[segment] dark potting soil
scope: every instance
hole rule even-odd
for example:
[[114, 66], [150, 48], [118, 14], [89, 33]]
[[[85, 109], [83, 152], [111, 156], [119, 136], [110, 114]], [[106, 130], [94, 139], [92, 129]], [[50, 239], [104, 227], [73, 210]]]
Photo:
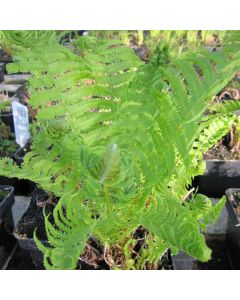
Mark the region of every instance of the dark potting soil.
[[[53, 211], [57, 199], [42, 190], [37, 189], [33, 193], [29, 207], [21, 219], [15, 231], [19, 236], [27, 238], [33, 238], [33, 233], [36, 227], [37, 229], [37, 235], [40, 240], [45, 241], [47, 240], [45, 229], [43, 210], [44, 207], [47, 215]], [[77, 269], [82, 270], [108, 270], [112, 267], [106, 261], [111, 259], [119, 263], [123, 262], [123, 255], [121, 249], [114, 247], [108, 251], [107, 255], [104, 255], [104, 248], [96, 238], [90, 237], [86, 245], [84, 252], [79, 259]], [[145, 248], [144, 238], [148, 232], [140, 226], [133, 234], [132, 238], [136, 239], [136, 243], [132, 255], [133, 260], [136, 257], [136, 253], [140, 252], [143, 246]], [[159, 270], [163, 269], [168, 270], [172, 269], [172, 265], [170, 255], [170, 253], [166, 253], [160, 260], [158, 265], [153, 268]], [[18, 262], [12, 264], [13, 269], [18, 265], [19, 269], [30, 268], [30, 266], [22, 264], [20, 267]], [[51, 213], [48, 221], [54, 223], [52, 215]], [[152, 269], [152, 265], [146, 265], [145, 270]], [[27, 261], [31, 261], [31, 257], [28, 257]]]
[[[235, 143], [237, 141], [234, 141], [234, 136], [231, 137], [231, 131], [233, 135], [235, 131], [235, 127], [233, 126], [228, 134], [224, 137], [213, 147], [204, 155], [204, 159], [211, 160], [211, 159], [228, 160], [239, 160], [240, 158], [240, 152], [239, 145], [230, 145]], [[240, 101], [240, 90], [239, 88], [240, 72], [238, 72], [233, 80], [229, 83], [227, 87], [225, 88], [214, 97], [212, 104], [214, 105], [222, 102], [225, 101], [231, 100]], [[239, 115], [238, 111], [236, 114]]]
[[236, 150], [238, 149], [227, 147], [229, 146], [224, 145], [222, 140], [221, 140], [205, 154], [204, 154], [203, 158], [206, 160], [218, 159], [221, 160], [239, 160], [240, 158], [240, 152]]
[[16, 241], [14, 237], [5, 231], [3, 226], [1, 227], [0, 228], [0, 269], [4, 269], [9, 256], [13, 250], [16, 244]]
[[167, 251], [162, 257], [160, 261], [159, 262], [158, 270], [173, 270], [173, 267], [171, 257], [170, 251]]
[[[116, 266], [120, 269], [124, 269], [125, 260], [122, 248], [117, 245], [112, 245], [110, 249], [106, 249], [102, 246], [98, 240], [93, 237], [90, 237], [83, 253], [79, 259], [77, 269], [88, 270], [110, 270]], [[133, 232], [132, 237], [136, 242], [132, 250], [131, 257], [137, 263], [138, 259], [138, 255], [140, 255], [142, 249], [147, 247], [145, 241], [148, 231], [144, 228], [140, 226]], [[145, 266], [144, 265], [144, 270], [171, 270], [173, 269], [170, 251], [167, 251], [161, 258], [157, 264], [151, 264], [147, 262]]]
[[[137, 240], [137, 241], [133, 249], [132, 258], [134, 259], [142, 248], [146, 247], [144, 239], [149, 232], [144, 228], [141, 226], [135, 230], [135, 231], [132, 237]], [[158, 265], [154, 267], [158, 270], [172, 270], [173, 267], [172, 264], [170, 251], [167, 251], [161, 258], [159, 261]], [[146, 266], [146, 270], [148, 270], [152, 269], [152, 266], [147, 264]]]
[[[37, 235], [40, 240], [46, 240], [47, 238], [45, 230], [45, 225], [44, 221], [43, 208], [44, 208], [47, 215], [52, 212], [54, 207], [57, 200], [56, 198], [49, 194], [44, 191], [38, 189], [34, 191], [31, 200], [30, 204], [27, 210], [24, 214], [17, 226], [16, 233], [20, 236], [27, 238], [33, 238], [33, 234], [35, 229], [37, 228]], [[49, 220], [52, 221], [51, 214]]]

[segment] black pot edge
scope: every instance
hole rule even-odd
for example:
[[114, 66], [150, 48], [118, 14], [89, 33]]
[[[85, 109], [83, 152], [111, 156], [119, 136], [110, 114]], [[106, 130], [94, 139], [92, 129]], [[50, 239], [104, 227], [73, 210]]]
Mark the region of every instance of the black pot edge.
[[5, 223], [6, 228], [9, 233], [12, 233], [14, 228], [14, 225], [12, 211], [11, 209], [15, 201], [14, 194], [14, 187], [9, 185], [0, 185], [0, 189], [2, 187], [12, 188], [9, 191], [9, 192], [3, 201], [1, 202], [0, 207], [0, 224], [3, 223]]
[[198, 188], [198, 192], [203, 194], [209, 197], [218, 198], [222, 197], [227, 189], [232, 188], [240, 188], [240, 160], [219, 160], [205, 160], [206, 164], [206, 171], [203, 175], [195, 177], [192, 184], [193, 187]]
[[193, 258], [179, 258], [173, 255], [171, 257], [173, 269], [174, 271], [187, 270], [193, 270], [191, 269], [192, 263], [196, 260]]
[[15, 133], [14, 126], [13, 114], [12, 110], [8, 112], [2, 111], [0, 113], [0, 118], [2, 122], [6, 125], [10, 127], [12, 133]]
[[3, 207], [7, 206], [8, 207], [10, 203], [12, 207], [12, 205], [14, 202], [14, 187], [10, 185], [0, 185], [0, 188], [10, 188], [9, 191], [9, 192], [6, 196], [4, 200], [0, 203], [0, 211], [6, 209]]
[[240, 219], [231, 202], [229, 198], [233, 192], [238, 191], [240, 192], [240, 189], [233, 188], [229, 188], [231, 189], [226, 190], [227, 201], [226, 205], [228, 212], [229, 217], [227, 225], [226, 244], [227, 242], [228, 247], [228, 251], [231, 257], [232, 257], [233, 263], [239, 271], [240, 267]]
[[[13, 232], [14, 237], [15, 237], [19, 244], [21, 248], [27, 250], [32, 251], [30, 250], [36, 251], [40, 251], [37, 247], [35, 242], [33, 238], [29, 238], [21, 236], [17, 233], [16, 232], [16, 228]], [[47, 241], [44, 241], [40, 240], [45, 246], [49, 245]]]
[[[36, 244], [33, 239], [34, 238], [28, 238], [20, 236], [14, 230], [13, 233], [13, 235], [17, 241], [20, 248], [26, 251], [30, 254], [33, 263], [37, 270], [42, 270], [44, 269], [43, 260], [43, 253], [37, 248]], [[41, 241], [44, 245], [48, 245], [49, 244], [45, 241]]]

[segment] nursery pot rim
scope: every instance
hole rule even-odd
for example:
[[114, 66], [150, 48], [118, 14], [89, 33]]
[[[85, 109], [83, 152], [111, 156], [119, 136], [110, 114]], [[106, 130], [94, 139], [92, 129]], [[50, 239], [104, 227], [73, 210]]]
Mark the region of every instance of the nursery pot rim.
[[204, 162], [210, 161], [219, 162], [239, 162], [240, 164], [240, 160], [234, 159], [224, 159], [226, 160], [222, 159], [204, 159]]
[[10, 196], [13, 191], [14, 193], [14, 187], [10, 185], [1, 185], [0, 183], [0, 190], [4, 190], [5, 187], [5, 189], [8, 188], [7, 190], [8, 192], [3, 200], [3, 201], [0, 202], [0, 209], [3, 204], [5, 199]]
[[5, 111], [4, 109], [0, 112], [0, 116], [3, 117], [9, 117], [13, 116], [12, 108], [10, 111]]
[[[21, 248], [25, 249], [29, 251], [40, 251], [37, 246], [35, 242], [33, 237], [28, 237], [21, 235], [19, 235], [16, 231], [17, 225], [13, 231], [13, 235], [16, 239], [18, 242]], [[48, 242], [45, 240], [40, 240], [41, 243], [45, 246], [50, 246]]]
[[15, 200], [14, 197], [14, 187], [10, 185], [0, 185], [0, 189], [4, 191], [4, 190], [7, 191], [6, 195], [5, 195], [0, 203], [0, 224], [1, 226], [2, 222], [9, 221], [9, 230], [12, 231], [13, 227], [13, 222], [11, 208]]

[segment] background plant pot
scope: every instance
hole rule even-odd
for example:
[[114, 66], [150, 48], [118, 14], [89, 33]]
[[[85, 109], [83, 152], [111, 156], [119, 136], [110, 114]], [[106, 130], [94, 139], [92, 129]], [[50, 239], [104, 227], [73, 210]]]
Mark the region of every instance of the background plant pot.
[[33, 191], [30, 203], [27, 209], [19, 221], [17, 225], [14, 230], [14, 235], [17, 240], [19, 245], [23, 250], [27, 250], [31, 257], [36, 269], [44, 269], [43, 262], [43, 255], [41, 251], [37, 247], [33, 239], [34, 230], [37, 229], [37, 235], [44, 245], [48, 245], [47, 238], [45, 230], [45, 225], [43, 211], [43, 206], [47, 214], [53, 211], [54, 206], [51, 202], [49, 194], [41, 189], [35, 188], [35, 190]]
[[207, 245], [212, 249], [212, 255], [211, 259], [207, 262], [201, 262], [183, 252], [179, 252], [177, 255], [173, 255], [172, 258], [173, 269], [176, 270], [228, 270], [237, 269], [237, 266], [233, 265], [231, 258], [229, 256], [227, 244], [225, 239], [225, 235], [207, 235], [206, 238]]
[[194, 187], [199, 187], [198, 192], [211, 197], [218, 198], [224, 195], [226, 190], [230, 188], [240, 188], [240, 161], [236, 160], [226, 160], [228, 161], [220, 160], [206, 160], [206, 172], [203, 176], [198, 176], [194, 179], [193, 184]]
[[9, 232], [13, 232], [13, 228], [14, 226], [12, 213], [11, 209], [14, 202], [14, 188], [11, 186], [4, 185], [0, 185], [0, 225], [4, 222]]
[[0, 61], [5, 63], [9, 63], [13, 61], [11, 55], [8, 53], [2, 48], [0, 48]]
[[2, 111], [0, 115], [0, 117], [3, 123], [4, 123], [11, 128], [11, 130], [14, 134], [14, 124], [12, 111]]
[[[230, 255], [228, 250], [229, 246], [226, 242], [227, 229], [228, 223], [228, 212], [226, 207], [223, 207], [218, 220], [215, 224], [209, 224], [206, 229], [204, 236], [206, 243], [212, 251], [212, 255], [209, 261], [204, 263], [199, 261], [192, 257], [187, 255], [186, 253], [180, 252], [176, 255], [172, 255], [172, 259], [174, 270], [226, 270], [239, 269], [233, 263]], [[218, 203], [219, 199], [211, 198], [212, 204], [215, 205]]]
[[13, 187], [15, 195], [29, 195], [33, 190], [35, 186], [36, 185], [32, 182], [28, 180], [15, 178], [9, 178], [4, 176], [0, 176], [0, 185], [8, 185]]
[[[227, 229], [226, 242], [228, 246], [228, 250], [231, 256], [234, 266], [238, 269], [240, 269], [240, 189], [229, 189], [226, 191], [227, 201], [226, 205], [228, 212], [229, 216]], [[236, 210], [239, 209], [239, 211]]]
[[[9, 185], [14, 187], [14, 191], [15, 195], [28, 195], [33, 192], [34, 188], [35, 190], [36, 185], [35, 183], [29, 180], [25, 179], [19, 179], [15, 177], [14, 178], [10, 178], [3, 176], [0, 175], [0, 185]], [[24, 159], [25, 154], [30, 150], [30, 140], [26, 145], [25, 147], [17, 149], [17, 151], [9, 156], [20, 166]]]
[[0, 61], [0, 83], [4, 82], [4, 63], [1, 63]]
[[30, 151], [30, 149], [31, 141], [29, 140], [23, 148], [19, 147], [13, 155], [12, 157], [15, 162], [20, 166], [24, 160], [25, 155]]
[[17, 243], [15, 238], [10, 234], [6, 232], [2, 226], [0, 226], [0, 266], [0, 270], [4, 270], [7, 269], [9, 261], [10, 261], [13, 255], [14, 255], [17, 248]]
[[[22, 249], [27, 251], [30, 255], [33, 263], [36, 269], [40, 270], [44, 269], [43, 260], [43, 256], [42, 252], [38, 249], [33, 239], [34, 238], [28, 238], [18, 235], [15, 231], [13, 234], [17, 241], [19, 245]], [[42, 241], [43, 244], [47, 246], [48, 245], [47, 241]]]

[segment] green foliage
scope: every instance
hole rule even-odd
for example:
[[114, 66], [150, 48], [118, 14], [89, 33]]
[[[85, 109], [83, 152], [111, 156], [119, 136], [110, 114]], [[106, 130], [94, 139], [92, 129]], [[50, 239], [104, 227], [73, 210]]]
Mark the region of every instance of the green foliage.
[[208, 224], [212, 223], [214, 224], [217, 220], [222, 209], [225, 204], [225, 197], [221, 198], [217, 205], [216, 205], [212, 207], [212, 204], [210, 199], [203, 195], [197, 194], [194, 198], [194, 199], [186, 204], [191, 211], [195, 218], [200, 224], [201, 228], [205, 231]]
[[11, 101], [7, 100], [3, 99], [5, 100], [0, 100], [0, 113], [2, 111], [9, 106], [10, 102]]
[[139, 31], [137, 30], [92, 30], [88, 31], [88, 33], [89, 35], [97, 38], [103, 40], [113, 39], [120, 40], [123, 44], [131, 46], [136, 45], [140, 45], [143, 43], [144, 39], [144, 32], [140, 30]]
[[163, 41], [169, 45], [171, 51], [170, 52], [171, 56], [176, 57], [189, 50], [197, 50], [203, 48], [212, 48], [219, 44], [222, 40], [225, 34], [225, 31], [201, 30], [150, 30], [146, 35], [144, 41], [146, 45], [149, 50], [151, 56], [155, 49], [157, 45]]
[[6, 156], [11, 157], [13, 154], [17, 149], [17, 145], [14, 138], [14, 134], [11, 131], [10, 127], [9, 127], [0, 120], [0, 157], [2, 157]]
[[[202, 30], [144, 30], [134, 31], [126, 30], [114, 31], [92, 30], [94, 31], [89, 31], [89, 35], [96, 37], [100, 39], [116, 39], [121, 40], [123, 44], [133, 47], [140, 47], [143, 45], [147, 46], [148, 57], [152, 58], [152, 56], [156, 50], [159, 44], [165, 43], [169, 45], [171, 57], [176, 57], [189, 50], [195, 50], [203, 48], [213, 49], [223, 41], [226, 31]], [[237, 39], [235, 37], [235, 42]]]
[[[126, 262], [123, 268], [141, 268], [146, 260], [155, 263], [168, 247], [185, 252], [203, 261], [210, 259], [211, 251], [206, 245], [201, 231], [209, 221], [216, 221], [225, 199], [213, 207], [206, 197], [195, 195], [188, 204], [184, 201], [193, 177], [204, 172], [204, 164], [201, 156], [228, 131], [234, 119], [230, 108], [224, 111], [224, 105], [214, 110], [214, 114], [204, 116], [212, 97], [222, 89], [234, 76], [240, 65], [240, 54], [238, 45], [233, 39], [217, 52], [201, 50], [167, 61], [167, 56], [157, 56], [148, 64], [144, 64], [131, 50], [117, 41], [99, 41], [92, 37], [82, 37], [74, 42], [75, 52], [58, 44], [58, 38], [51, 32], [28, 32], [21, 35], [9, 32], [4, 37], [17, 45], [14, 63], [8, 66], [8, 72], [31, 72], [32, 76], [29, 80], [29, 88], [31, 92], [30, 104], [39, 109], [33, 143], [30, 152], [26, 155], [23, 165], [19, 168], [9, 159], [0, 160], [0, 168], [3, 175], [30, 179], [38, 183], [45, 189], [54, 193], [61, 198], [53, 212], [54, 224], [50, 223], [46, 215], [45, 222], [50, 247], [42, 245], [35, 234], [35, 241], [44, 254], [44, 262], [47, 269], [71, 269], [75, 267], [89, 236], [97, 237], [103, 245], [120, 245], [124, 251]], [[146, 238], [147, 250], [142, 249], [142, 259], [133, 261], [127, 247], [132, 239], [131, 235], [139, 226], [143, 226], [150, 232]], [[168, 53], [165, 47], [163, 53]]]

